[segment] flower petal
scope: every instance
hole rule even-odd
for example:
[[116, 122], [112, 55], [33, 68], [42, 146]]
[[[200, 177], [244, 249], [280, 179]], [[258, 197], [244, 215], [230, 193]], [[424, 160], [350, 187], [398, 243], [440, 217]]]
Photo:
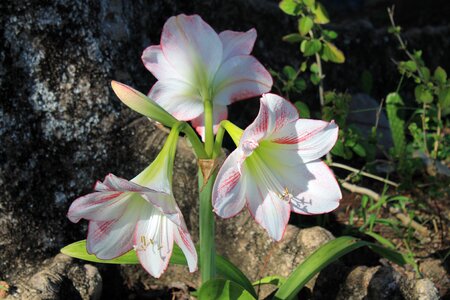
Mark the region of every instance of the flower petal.
[[[189, 233], [181, 227], [173, 226], [174, 232], [174, 239], [177, 244], [183, 252], [186, 258], [190, 272], [194, 272], [197, 270], [198, 260], [197, 253], [193, 242]], [[183, 223], [184, 225], [184, 220]]]
[[203, 111], [203, 102], [199, 95], [192, 86], [182, 81], [174, 79], [169, 79], [167, 80], [161, 80], [157, 81], [150, 91], [148, 96], [170, 113], [177, 119], [187, 121], [199, 116]]
[[249, 98], [260, 95], [267, 92], [271, 89], [273, 82], [272, 78], [269, 73], [259, 61], [252, 56], [246, 55], [241, 55], [239, 56], [234, 56], [223, 63], [218, 70], [214, 80], [214, 91], [215, 95], [214, 102], [223, 105], [228, 105], [236, 101]]
[[111, 259], [119, 256], [132, 249], [133, 241], [133, 234], [137, 220], [144, 205], [148, 205], [143, 199], [136, 195], [128, 204], [126, 209], [121, 216], [113, 220], [97, 222], [92, 220], [89, 224], [87, 243], [87, 252], [94, 254], [101, 259]]
[[67, 215], [70, 221], [76, 223], [82, 218], [89, 220], [100, 221], [106, 221], [118, 218], [122, 215], [127, 206], [131, 194], [124, 193], [122, 192], [110, 191], [108, 192], [96, 192], [77, 198], [71, 205]]
[[146, 271], [156, 278], [160, 277], [167, 267], [172, 253], [174, 237], [173, 233], [175, 225], [169, 220], [158, 210], [149, 205], [146, 209], [142, 210], [140, 218], [136, 226], [134, 237], [134, 245], [139, 261]]
[[280, 130], [288, 124], [294, 122], [299, 118], [297, 110], [290, 102], [277, 95], [268, 93], [262, 96], [260, 103], [260, 108], [259, 113], [253, 123], [248, 126], [244, 131], [241, 141], [250, 140], [258, 141], [271, 136], [273, 132]]
[[291, 207], [294, 212], [301, 214], [317, 214], [329, 212], [337, 208], [342, 195], [338, 184], [332, 172], [325, 163], [319, 160], [315, 160], [304, 165], [305, 167], [302, 171], [304, 174], [298, 177], [298, 181], [308, 177], [306, 189], [305, 189], [299, 193], [294, 194], [295, 197], [291, 199]]
[[187, 16], [183, 14], [169, 18], [165, 24], [162, 32], [161, 41], [161, 48], [167, 60], [178, 72], [187, 81], [191, 83], [210, 82], [218, 68], [222, 60], [222, 43], [217, 33], [197, 15]]
[[[219, 123], [223, 120], [227, 119], [228, 115], [228, 110], [226, 106], [225, 106], [214, 104], [213, 111], [213, 127], [214, 133], [217, 133], [217, 131], [219, 127]], [[196, 130], [202, 138], [203, 142], [205, 137], [204, 116], [204, 112], [197, 117], [191, 120], [192, 125]]]
[[327, 122], [319, 120], [299, 119], [297, 122], [288, 124], [278, 131], [273, 134], [270, 138], [272, 142], [281, 146], [280, 149], [284, 149], [289, 151], [296, 150], [301, 159], [305, 163], [320, 158], [329, 152], [336, 142], [338, 135], [338, 126], [333, 121]]
[[245, 193], [245, 187], [243, 187], [243, 180], [239, 171], [240, 157], [239, 151], [235, 150], [228, 156], [218, 173], [213, 187], [212, 196], [213, 205], [215, 213], [223, 218], [229, 218], [239, 213], [243, 208], [245, 204], [244, 191]]
[[228, 58], [239, 55], [248, 55], [252, 51], [257, 35], [256, 30], [253, 28], [245, 32], [239, 32], [228, 30], [221, 32], [219, 35], [223, 45], [223, 61], [226, 61]]
[[171, 79], [175, 79], [182, 80], [182, 78], [176, 70], [167, 60], [162, 51], [160, 45], [154, 45], [146, 48], [143, 52], [142, 56], [142, 60], [146, 68], [159, 80]]
[[254, 178], [246, 177], [246, 197], [249, 210], [255, 219], [268, 233], [270, 237], [277, 241], [281, 240], [283, 236], [290, 217], [290, 211], [291, 209], [288, 201], [284, 201], [276, 191], [271, 190], [263, 183]]
[[149, 188], [140, 185], [122, 178], [118, 177], [111, 173], [106, 176], [104, 180], [103, 185], [106, 185], [110, 190], [122, 192], [155, 192], [155, 191]]

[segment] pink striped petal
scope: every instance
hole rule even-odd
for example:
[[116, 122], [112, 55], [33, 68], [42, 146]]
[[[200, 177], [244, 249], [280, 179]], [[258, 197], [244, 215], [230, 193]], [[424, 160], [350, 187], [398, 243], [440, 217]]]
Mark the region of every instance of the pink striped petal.
[[[174, 227], [174, 239], [177, 244], [183, 252], [186, 258], [190, 272], [195, 272], [198, 267], [198, 259], [196, 249], [191, 237], [187, 230], [184, 230], [180, 227]], [[184, 220], [183, 223], [184, 225]]]
[[246, 128], [240, 141], [251, 140], [259, 141], [271, 136], [275, 132], [279, 131], [288, 124], [296, 121], [299, 116], [296, 108], [288, 101], [277, 95], [268, 93], [262, 96], [260, 103], [260, 108], [259, 113], [253, 123]]
[[[223, 120], [227, 119], [228, 115], [228, 110], [226, 106], [218, 105], [214, 103], [213, 112], [213, 126], [214, 134], [218, 132], [217, 131], [219, 127], [219, 123]], [[202, 113], [197, 117], [191, 120], [192, 125], [196, 130], [202, 138], [202, 141], [204, 141], [205, 135], [204, 118], [204, 114]]]
[[133, 241], [133, 233], [135, 229], [135, 225], [143, 208], [149, 205], [142, 199], [135, 198], [127, 207], [122, 216], [113, 220], [98, 222], [92, 221], [89, 223], [89, 227], [87, 241], [87, 251], [101, 259], [111, 259], [119, 256], [132, 249]]
[[261, 63], [252, 56], [246, 55], [241, 55], [239, 56], [235, 56], [229, 59], [222, 64], [219, 69], [214, 80], [215, 94], [214, 102], [223, 105], [228, 105], [236, 101], [258, 96], [269, 91], [272, 87], [273, 81], [271, 76]]
[[142, 211], [141, 217], [137, 223], [134, 235], [134, 246], [139, 260], [144, 269], [154, 277], [159, 278], [166, 269], [168, 265], [170, 257], [172, 253], [174, 238], [174, 227], [175, 225], [156, 209], [146, 209]]
[[130, 194], [121, 192], [110, 191], [108, 192], [96, 192], [77, 198], [71, 205], [67, 215], [70, 221], [77, 223], [82, 218], [89, 220], [100, 221], [108, 221], [120, 217], [128, 205]]
[[291, 207], [287, 201], [283, 200], [277, 192], [272, 190], [269, 190], [267, 186], [253, 178], [248, 178], [246, 181], [246, 197], [249, 210], [257, 222], [268, 232], [269, 236], [276, 241], [280, 241], [282, 238], [289, 220]]
[[197, 117], [203, 112], [203, 102], [195, 88], [183, 81], [172, 79], [162, 80], [157, 81], [150, 91], [148, 96], [170, 113], [177, 119], [187, 121]]
[[252, 50], [257, 36], [256, 31], [254, 27], [246, 32], [239, 32], [228, 30], [221, 32], [219, 35], [223, 45], [223, 61], [226, 61], [228, 58], [239, 55], [249, 55]]
[[144, 187], [131, 181], [118, 177], [113, 174], [109, 173], [105, 178], [103, 184], [109, 187], [110, 190], [118, 191], [123, 192], [156, 192], [150, 188]]
[[176, 70], [167, 60], [162, 51], [160, 45], [154, 45], [146, 48], [143, 52], [142, 56], [142, 60], [145, 66], [158, 80], [173, 79], [183, 80], [182, 78]]
[[295, 150], [301, 158], [304, 163], [320, 158], [329, 152], [336, 142], [338, 135], [338, 126], [333, 122], [327, 122], [319, 120], [299, 119], [297, 122], [288, 124], [281, 129], [270, 136], [271, 142], [278, 144], [280, 148], [288, 151]]
[[172, 17], [165, 23], [162, 33], [161, 40], [161, 48], [167, 60], [187, 82], [193, 83], [204, 82], [208, 82], [212, 79], [222, 60], [223, 51], [222, 48], [222, 43], [217, 33], [197, 15], [187, 16], [184, 14]]
[[294, 212], [301, 214], [318, 214], [330, 212], [338, 207], [342, 195], [338, 184], [332, 172], [325, 163], [319, 160], [315, 160], [305, 164], [303, 169], [301, 171], [303, 174], [299, 176], [299, 180], [304, 180], [306, 184], [306, 187], [298, 193], [293, 194], [295, 196], [291, 201], [291, 207]]
[[244, 194], [245, 188], [243, 185], [243, 180], [239, 171], [240, 156], [238, 151], [233, 151], [227, 158], [218, 173], [213, 188], [212, 196], [213, 206], [215, 213], [223, 218], [229, 218], [239, 213], [243, 208], [245, 204]]

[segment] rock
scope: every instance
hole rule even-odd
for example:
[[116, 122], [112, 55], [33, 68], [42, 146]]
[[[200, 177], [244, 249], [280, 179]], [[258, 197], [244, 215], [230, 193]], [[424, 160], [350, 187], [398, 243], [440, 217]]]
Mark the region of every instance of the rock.
[[350, 103], [349, 112], [347, 119], [347, 124], [355, 125], [360, 132], [362, 137], [370, 137], [372, 129], [377, 124], [377, 137], [378, 145], [383, 147], [383, 150], [386, 151], [392, 147], [393, 145], [392, 137], [388, 120], [384, 110], [379, 111], [380, 107], [380, 103], [368, 95], [366, 94], [358, 93], [353, 95]]
[[0, 281], [0, 299], [6, 298], [7, 294], [8, 296], [9, 290], [9, 285], [8, 283], [4, 281]]
[[408, 281], [404, 281], [401, 287], [402, 292], [404, 299], [409, 300], [436, 300], [440, 299], [438, 290], [430, 279], [424, 278], [425, 279], [412, 280]]
[[15, 292], [10, 294], [7, 299], [33, 299], [37, 300], [52, 299], [70, 300], [74, 299], [91, 300], [96, 300], [100, 299], [102, 292], [102, 278], [97, 268], [89, 264], [83, 264], [63, 254], [59, 254], [52, 259], [47, 261], [43, 265], [38, 266], [38, 270], [35, 274], [17, 279], [17, 284], [15, 288]]
[[339, 291], [337, 299], [359, 300], [360, 299], [402, 299], [399, 292], [398, 281], [399, 274], [394, 271], [391, 267], [383, 266], [370, 267], [362, 266], [357, 266], [347, 276]]
[[421, 262], [420, 261], [419, 269], [423, 276], [428, 279], [432, 281], [439, 291], [440, 296], [443, 297], [450, 292], [450, 279], [447, 271], [444, 265], [444, 262], [438, 259], [429, 258]]

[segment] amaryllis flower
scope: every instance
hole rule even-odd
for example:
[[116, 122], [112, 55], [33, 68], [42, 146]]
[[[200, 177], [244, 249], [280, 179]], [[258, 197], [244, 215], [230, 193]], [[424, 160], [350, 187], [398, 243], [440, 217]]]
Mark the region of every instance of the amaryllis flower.
[[218, 174], [213, 189], [213, 204], [215, 212], [223, 218], [228, 218], [238, 214], [246, 204], [250, 212], [257, 222], [268, 231], [269, 235], [275, 240], [280, 240], [284, 233], [291, 211], [301, 214], [318, 214], [328, 212], [336, 208], [342, 196], [340, 189], [333, 174], [325, 163], [320, 160], [322, 156], [329, 152], [335, 143], [338, 135], [338, 128], [334, 122], [326, 122], [318, 120], [300, 119], [296, 108], [289, 102], [274, 94], [266, 94], [262, 96], [259, 114], [251, 125], [244, 130], [237, 149], [228, 156]]
[[120, 256], [134, 248], [141, 265], [152, 275], [158, 278], [167, 268], [175, 241], [186, 256], [190, 272], [194, 272], [197, 268], [197, 254], [192, 240], [189, 234], [181, 212], [176, 204], [171, 191], [171, 169], [176, 141], [167, 147], [170, 137], [169, 135], [168, 142], [154, 162], [136, 177], [130, 181], [109, 174], [103, 182], [97, 182], [95, 186], [95, 192], [76, 199], [69, 208], [68, 217], [71, 221], [76, 223], [82, 218], [89, 220], [87, 243], [87, 251], [101, 259], [111, 259]]
[[204, 101], [208, 99], [213, 102], [213, 114], [215, 129], [220, 121], [227, 118], [227, 105], [236, 101], [256, 96], [269, 91], [273, 83], [270, 74], [253, 56], [249, 55], [253, 47], [256, 37], [256, 31], [252, 29], [246, 32], [224, 31], [218, 34], [197, 15], [187, 16], [182, 14], [168, 19], [163, 28], [160, 45], [151, 46], [144, 50], [142, 59], [146, 67], [158, 80], [149, 93], [149, 97], [155, 101], [179, 120], [190, 121], [196, 129], [203, 137], [204, 131]]

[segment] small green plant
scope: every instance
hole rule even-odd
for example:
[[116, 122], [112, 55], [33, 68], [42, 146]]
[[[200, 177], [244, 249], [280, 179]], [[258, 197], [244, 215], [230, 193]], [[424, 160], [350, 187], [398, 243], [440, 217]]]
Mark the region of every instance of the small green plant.
[[[432, 175], [436, 174], [434, 168], [436, 160], [443, 160], [447, 159], [450, 152], [450, 145], [448, 137], [444, 136], [443, 132], [448, 128], [448, 121], [443, 118], [450, 114], [450, 80], [447, 76], [447, 72], [443, 68], [438, 65], [432, 73], [426, 65], [422, 57], [422, 51], [418, 50], [410, 51], [401, 36], [401, 27], [396, 25], [394, 21], [394, 14], [393, 9], [388, 9], [388, 12], [392, 27], [388, 30], [397, 39], [400, 48], [408, 59], [397, 62], [398, 69], [401, 76], [400, 82], [396, 92], [388, 95], [386, 105], [394, 143], [394, 154], [399, 160], [399, 171], [404, 175], [407, 173], [411, 174], [413, 170], [404, 163], [411, 159], [414, 152], [417, 151], [426, 159], [434, 161], [431, 168], [428, 168], [428, 172]], [[399, 115], [399, 110], [406, 108], [399, 94], [402, 82], [405, 77], [413, 80], [415, 85], [414, 92], [415, 102], [418, 106], [414, 111], [407, 125]], [[408, 144], [405, 138], [406, 126], [413, 141]]]
[[330, 22], [327, 11], [322, 4], [314, 0], [284, 0], [280, 2], [280, 7], [282, 11], [289, 15], [297, 17], [298, 21], [297, 32], [289, 34], [283, 37], [283, 40], [290, 43], [299, 43], [299, 49], [305, 59], [297, 69], [292, 66], [287, 66], [283, 69], [283, 73], [272, 72], [272, 75], [281, 81], [283, 86], [282, 89], [288, 96], [290, 91], [301, 92], [306, 89], [306, 83], [304, 79], [298, 79], [299, 75], [304, 74], [306, 78], [309, 70], [309, 81], [314, 85], [319, 86], [319, 96], [321, 107], [325, 103], [324, 96], [323, 80], [324, 76], [322, 68], [322, 62], [345, 63], [345, 57], [341, 50], [338, 49], [333, 42], [339, 35], [334, 31], [323, 28], [323, 25]]

